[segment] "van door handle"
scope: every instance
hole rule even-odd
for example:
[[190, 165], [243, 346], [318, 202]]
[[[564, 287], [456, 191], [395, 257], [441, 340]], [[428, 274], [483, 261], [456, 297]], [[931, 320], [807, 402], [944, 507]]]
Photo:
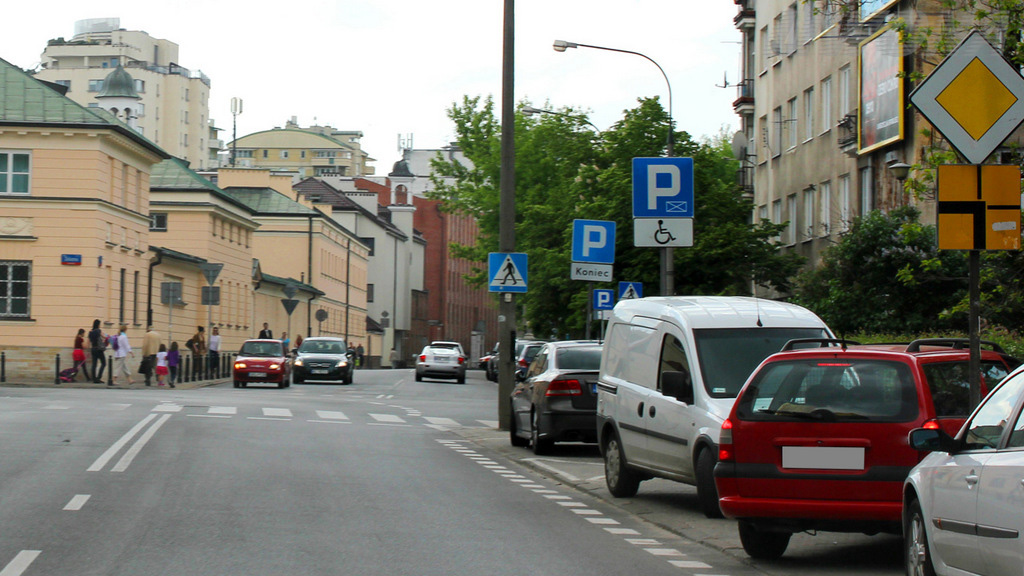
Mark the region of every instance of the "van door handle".
[[979, 476], [975, 474], [972, 474], [965, 476], [964, 481], [970, 486], [976, 485], [979, 481]]
[[638, 416], [638, 417], [642, 418], [644, 414], [643, 415], [644, 409], [644, 404], [642, 401], [638, 406], [637, 412]]

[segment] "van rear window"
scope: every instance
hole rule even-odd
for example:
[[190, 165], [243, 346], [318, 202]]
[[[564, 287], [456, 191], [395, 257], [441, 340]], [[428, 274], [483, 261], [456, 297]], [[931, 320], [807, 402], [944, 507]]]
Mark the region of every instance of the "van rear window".
[[917, 393], [912, 372], [906, 364], [898, 362], [858, 359], [841, 362], [819, 359], [775, 362], [764, 367], [756, 376], [737, 404], [737, 414], [742, 420], [777, 421], [806, 420], [832, 422], [903, 422], [911, 420], [918, 415]]
[[734, 398], [751, 374], [764, 359], [780, 350], [789, 340], [805, 338], [825, 338], [829, 337], [825, 330], [818, 328], [752, 328], [710, 329], [694, 330], [694, 336], [704, 385], [709, 395], [716, 398]]

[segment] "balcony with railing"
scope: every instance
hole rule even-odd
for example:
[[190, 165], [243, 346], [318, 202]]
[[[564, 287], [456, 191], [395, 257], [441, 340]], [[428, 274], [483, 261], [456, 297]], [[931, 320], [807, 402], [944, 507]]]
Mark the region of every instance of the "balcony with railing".
[[754, 113], [754, 79], [747, 78], [736, 84], [737, 90], [737, 97], [733, 104], [734, 112], [738, 115], [748, 115]]

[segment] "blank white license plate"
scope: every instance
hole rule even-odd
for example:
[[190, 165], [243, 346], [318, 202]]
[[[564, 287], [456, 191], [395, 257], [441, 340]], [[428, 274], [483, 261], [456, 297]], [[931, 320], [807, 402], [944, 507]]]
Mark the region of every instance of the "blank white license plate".
[[782, 468], [787, 469], [855, 470], [863, 470], [865, 461], [865, 449], [861, 447], [831, 447], [809, 446], [782, 446]]
[[451, 359], [443, 357], [435, 357], [434, 360], [435, 363], [450, 363]]
[[266, 377], [268, 373], [262, 372], [253, 372], [249, 373], [250, 377]]
[[313, 374], [325, 374], [329, 373], [329, 370], [325, 369], [315, 369], [310, 371]]

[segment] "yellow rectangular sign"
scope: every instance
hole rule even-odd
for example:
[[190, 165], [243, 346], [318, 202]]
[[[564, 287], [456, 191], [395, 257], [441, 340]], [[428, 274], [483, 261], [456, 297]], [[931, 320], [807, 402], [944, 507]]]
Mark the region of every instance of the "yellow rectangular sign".
[[1020, 250], [1021, 217], [1020, 212], [1021, 176], [1019, 167], [1011, 165], [940, 165], [938, 169], [937, 179], [938, 193], [938, 249], [959, 250]]

